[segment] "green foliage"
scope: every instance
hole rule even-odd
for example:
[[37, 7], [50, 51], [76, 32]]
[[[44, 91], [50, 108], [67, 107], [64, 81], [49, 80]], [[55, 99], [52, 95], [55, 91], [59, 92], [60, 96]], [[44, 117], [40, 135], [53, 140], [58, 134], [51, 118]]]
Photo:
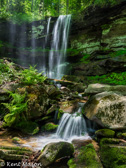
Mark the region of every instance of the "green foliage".
[[113, 73], [105, 75], [97, 76], [99, 75], [93, 76], [91, 76], [87, 77], [88, 81], [92, 83], [98, 83], [113, 84], [122, 85], [126, 85], [126, 72], [121, 72], [123, 73]]
[[21, 95], [17, 93], [13, 93], [9, 91], [11, 97], [13, 98], [10, 103], [3, 103], [3, 104], [9, 111], [9, 113], [8, 114], [4, 116], [4, 120], [6, 124], [5, 125], [10, 127], [18, 122], [20, 118], [20, 114], [24, 112], [27, 108], [27, 102], [25, 102], [25, 99], [26, 95]]
[[17, 23], [28, 22], [30, 22], [36, 20], [40, 20], [40, 19], [45, 17], [46, 16], [55, 16], [67, 14], [72, 14], [76, 17], [81, 16], [81, 12], [85, 10], [87, 7], [91, 6], [91, 5], [95, 7], [97, 5], [101, 6], [101, 7], [109, 5], [113, 6], [114, 5], [120, 2], [119, 1], [119, 0], [78, 0], [52, 0], [30, 0], [32, 1], [26, 0], [1, 0], [0, 5], [0, 18], [5, 19], [9, 19]]
[[35, 69], [35, 67], [30, 66], [30, 68], [28, 69], [26, 69], [20, 72], [22, 73], [18, 74], [20, 75], [20, 79], [21, 83], [29, 85], [34, 85], [35, 84], [44, 82], [46, 80], [46, 76], [42, 76], [42, 73], [38, 73], [37, 69]]

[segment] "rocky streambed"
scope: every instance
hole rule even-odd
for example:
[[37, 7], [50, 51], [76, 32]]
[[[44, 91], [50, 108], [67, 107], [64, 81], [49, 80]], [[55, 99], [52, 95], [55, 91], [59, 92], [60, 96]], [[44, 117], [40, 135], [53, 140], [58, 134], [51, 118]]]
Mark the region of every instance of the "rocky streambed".
[[[126, 168], [126, 96], [126, 87], [120, 85], [116, 86], [99, 84], [94, 84], [86, 86], [82, 83], [60, 80], [55, 82], [51, 80], [45, 79], [42, 81], [40, 77], [41, 75], [33, 70], [25, 71], [25, 77], [21, 75], [24, 70], [23, 68], [13, 63], [9, 60], [3, 59], [1, 61], [3, 68], [1, 69], [0, 80], [0, 163], [1, 167], [7, 167], [7, 162], [12, 163], [20, 163], [17, 167], [21, 167], [21, 162], [26, 164], [33, 165], [37, 167], [80, 168], [86, 167], [89, 168]], [[64, 113], [71, 115], [77, 120], [81, 117], [86, 120], [87, 134], [74, 138], [70, 142], [70, 138], [64, 140], [58, 137], [54, 136], [60, 120]], [[85, 103], [80, 112], [75, 116], [72, 114], [78, 110], [78, 102]], [[29, 72], [33, 74], [30, 76]], [[35, 79], [37, 74], [37, 80]], [[89, 137], [90, 134], [92, 138]]]

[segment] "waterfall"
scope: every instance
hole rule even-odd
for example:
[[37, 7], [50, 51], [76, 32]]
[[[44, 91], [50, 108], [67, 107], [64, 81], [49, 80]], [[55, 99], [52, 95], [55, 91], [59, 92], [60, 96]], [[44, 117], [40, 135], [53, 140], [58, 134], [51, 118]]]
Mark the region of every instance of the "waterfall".
[[78, 108], [77, 112], [76, 112], [72, 114], [66, 113], [64, 113], [61, 119], [56, 133], [58, 137], [60, 137], [66, 140], [70, 138], [75, 136], [80, 137], [86, 133], [87, 131], [86, 123], [84, 118], [83, 117], [81, 113], [83, 105], [81, 104], [79, 104], [79, 108]]
[[22, 66], [27, 66], [27, 59], [25, 55], [24, 50], [26, 46], [26, 37], [27, 39], [26, 34], [26, 24], [24, 24], [26, 23], [22, 24], [19, 34], [19, 40], [18, 38], [19, 42], [19, 47], [18, 52], [20, 63]]
[[35, 53], [36, 45], [35, 32], [34, 34], [35, 29], [34, 31], [35, 25], [34, 21], [33, 23], [32, 21], [32, 25], [31, 38], [31, 45], [32, 49], [31, 62], [33, 66], [35, 63], [35, 58], [36, 54]]
[[47, 27], [47, 33], [45, 41], [46, 44], [48, 39], [50, 27], [51, 20], [51, 17], [49, 17]]
[[68, 37], [70, 25], [71, 17], [71, 15], [60, 15], [57, 20], [54, 27], [53, 32], [52, 42], [51, 46], [51, 50], [49, 54], [49, 56], [48, 71], [47, 76], [50, 78], [60, 79], [63, 75], [65, 70], [66, 63], [65, 65], [65, 59], [67, 47]]

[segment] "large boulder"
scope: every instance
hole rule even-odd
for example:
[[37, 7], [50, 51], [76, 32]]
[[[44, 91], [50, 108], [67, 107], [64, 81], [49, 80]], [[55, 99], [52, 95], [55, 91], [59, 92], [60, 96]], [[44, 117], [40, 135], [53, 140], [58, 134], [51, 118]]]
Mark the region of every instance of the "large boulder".
[[89, 101], [85, 104], [84, 109], [85, 114], [88, 119], [96, 121], [99, 124], [104, 127], [110, 128], [113, 129], [119, 129], [126, 128], [126, 98], [125, 96], [121, 96], [115, 93], [111, 92], [103, 92], [90, 97]]
[[69, 156], [71, 156], [73, 154], [74, 150], [74, 149], [73, 145], [67, 142], [60, 142], [56, 143], [51, 143], [45, 146], [43, 150], [42, 151], [41, 155], [39, 156], [38, 161], [40, 163], [42, 163], [43, 167], [45, 167], [53, 163], [57, 160], [64, 157]]
[[124, 95], [126, 95], [126, 86], [124, 85], [119, 85], [113, 86], [105, 84], [101, 84], [97, 83], [96, 84], [92, 84], [88, 85], [88, 86], [85, 90], [85, 94], [91, 95], [107, 91], [111, 91]]

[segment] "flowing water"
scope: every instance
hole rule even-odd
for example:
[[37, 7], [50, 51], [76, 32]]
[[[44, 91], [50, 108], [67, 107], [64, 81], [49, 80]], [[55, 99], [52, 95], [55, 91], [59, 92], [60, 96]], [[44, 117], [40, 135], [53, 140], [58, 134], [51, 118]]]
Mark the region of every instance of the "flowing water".
[[64, 113], [59, 123], [58, 129], [57, 129], [56, 133], [52, 134], [50, 134], [35, 136], [29, 139], [26, 139], [26, 142], [24, 146], [26, 146], [34, 148], [35, 150], [37, 149], [41, 149], [47, 144], [52, 142], [56, 142], [63, 141], [72, 142], [73, 139], [82, 139], [84, 140], [91, 139], [87, 132], [87, 128], [85, 120], [81, 113], [83, 105], [82, 103], [79, 103], [79, 106], [75, 113], [71, 114], [67, 113]]
[[60, 15], [57, 20], [54, 27], [53, 32], [52, 44], [51, 45], [51, 50], [49, 54], [49, 65], [48, 72], [47, 76], [50, 78], [61, 79], [65, 71], [66, 66], [65, 62], [67, 46], [68, 40], [68, 36], [70, 27], [71, 15]]

